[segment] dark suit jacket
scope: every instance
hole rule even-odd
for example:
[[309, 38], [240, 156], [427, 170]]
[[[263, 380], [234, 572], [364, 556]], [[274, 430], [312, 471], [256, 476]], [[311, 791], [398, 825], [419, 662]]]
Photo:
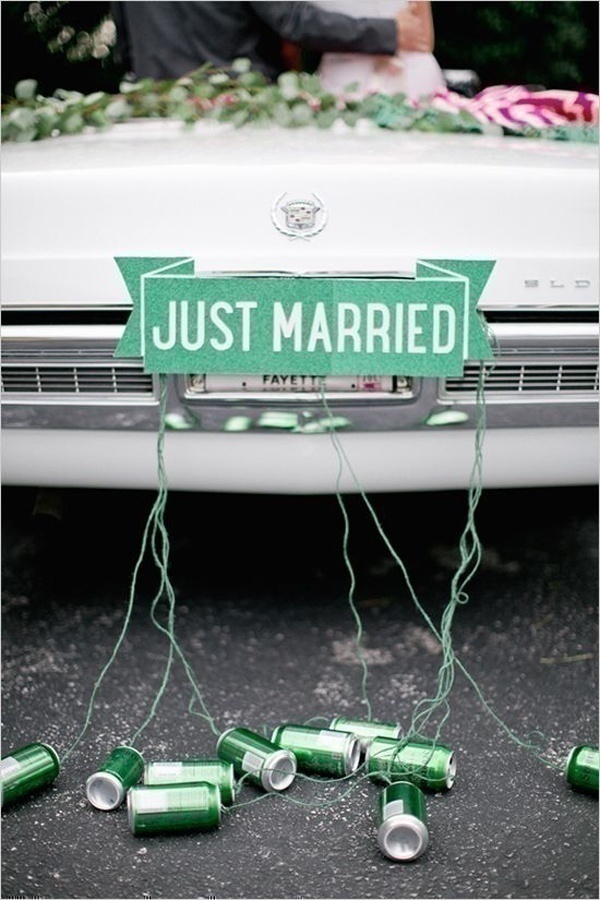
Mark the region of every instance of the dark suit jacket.
[[305, 50], [321, 53], [327, 51], [359, 52], [389, 55], [396, 51], [396, 25], [393, 19], [369, 18], [358, 19], [325, 10], [309, 2], [180, 2], [139, 2], [114, 2], [112, 6], [118, 37], [118, 44], [123, 65], [138, 78], [149, 77], [160, 79], [178, 78], [207, 62], [225, 68], [237, 57], [249, 58], [253, 67], [272, 79], [286, 69], [281, 50], [282, 41], [298, 44]]

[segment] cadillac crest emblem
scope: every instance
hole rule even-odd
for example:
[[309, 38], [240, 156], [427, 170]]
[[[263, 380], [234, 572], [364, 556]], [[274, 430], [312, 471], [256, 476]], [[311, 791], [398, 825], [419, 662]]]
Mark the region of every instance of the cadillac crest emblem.
[[304, 198], [298, 198], [290, 199], [285, 192], [274, 203], [271, 212], [272, 221], [277, 229], [282, 233], [293, 239], [300, 238], [307, 239], [319, 233], [325, 226], [327, 219], [326, 211], [321, 200], [313, 192], [312, 199]]

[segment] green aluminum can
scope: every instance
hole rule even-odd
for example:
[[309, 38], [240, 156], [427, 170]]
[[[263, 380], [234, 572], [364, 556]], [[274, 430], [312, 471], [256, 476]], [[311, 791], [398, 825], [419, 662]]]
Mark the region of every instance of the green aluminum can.
[[307, 773], [336, 776], [346, 776], [356, 771], [360, 763], [360, 742], [356, 736], [348, 732], [291, 724], [284, 724], [275, 729], [271, 738], [273, 743], [292, 752], [295, 756], [300, 770]]
[[399, 740], [402, 735], [402, 730], [400, 725], [396, 723], [385, 723], [378, 721], [370, 720], [358, 720], [341, 717], [335, 717], [329, 725], [330, 729], [349, 732], [357, 736], [361, 745], [361, 750], [365, 753], [374, 737], [386, 737], [392, 739]]
[[193, 783], [200, 782], [206, 782], [217, 785], [220, 791], [221, 802], [227, 806], [234, 802], [236, 794], [234, 769], [232, 764], [219, 759], [186, 759], [181, 761], [152, 762], [145, 765], [143, 781], [144, 785]]
[[59, 775], [60, 763], [56, 751], [50, 746], [44, 743], [32, 743], [14, 751], [2, 758], [0, 765], [0, 780], [1, 790], [0, 795], [1, 805], [12, 802], [26, 796], [38, 789], [49, 785]]
[[130, 788], [127, 794], [128, 821], [130, 829], [134, 835], [167, 832], [176, 832], [197, 830], [206, 831], [218, 827], [221, 819], [221, 801], [219, 787], [206, 781], [193, 784], [163, 785], [141, 785]]
[[366, 757], [366, 771], [372, 780], [390, 782], [400, 778], [411, 781], [423, 788], [433, 791], [442, 791], [450, 789], [454, 783], [456, 772], [455, 756], [452, 750], [444, 745], [426, 741], [409, 741], [404, 743], [381, 737], [374, 739], [369, 746]]
[[132, 747], [122, 745], [115, 748], [97, 771], [88, 778], [86, 784], [86, 792], [89, 802], [95, 807], [103, 811], [116, 809], [123, 802], [128, 788], [136, 784], [142, 776], [144, 769], [144, 761], [142, 755]]
[[411, 782], [402, 781], [391, 784], [381, 793], [379, 798], [377, 839], [379, 848], [384, 855], [393, 860], [407, 862], [416, 859], [424, 853], [428, 846], [429, 836], [426, 821], [426, 807], [424, 795], [417, 785]]
[[263, 737], [245, 728], [232, 728], [222, 733], [217, 742], [217, 754], [220, 759], [233, 764], [236, 775], [240, 776], [247, 775], [249, 780], [268, 791], [282, 791], [291, 785], [296, 775], [297, 761], [294, 753], [280, 747]]
[[592, 793], [598, 793], [599, 787], [599, 764], [600, 754], [599, 747], [595, 745], [579, 745], [571, 750], [566, 765], [566, 774], [567, 782], [575, 789]]

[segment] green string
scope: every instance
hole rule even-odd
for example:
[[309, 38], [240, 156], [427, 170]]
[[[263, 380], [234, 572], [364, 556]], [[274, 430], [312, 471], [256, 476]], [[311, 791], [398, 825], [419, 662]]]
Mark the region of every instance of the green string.
[[[152, 601], [150, 614], [152, 622], [156, 624], [156, 609], [164, 593], [166, 592], [168, 605], [168, 635], [174, 639], [175, 599], [167, 573], [167, 567], [169, 546], [163, 539], [162, 544], [157, 547], [159, 533], [163, 538], [164, 514], [167, 498], [167, 482], [164, 461], [164, 447], [166, 416], [167, 382], [166, 377], [160, 376], [160, 410], [158, 440], [157, 445], [158, 487], [157, 500], [151, 515], [152, 524], [151, 543], [152, 556], [161, 576], [159, 587]], [[170, 639], [167, 662], [161, 683], [148, 715], [130, 741], [132, 747], [153, 719], [167, 687], [172, 667], [174, 655], [173, 641]], [[145, 543], [142, 550], [145, 552]]]
[[[91, 723], [95, 701], [97, 695], [104, 678], [111, 667], [121, 647], [130, 623], [135, 600], [138, 574], [145, 554], [150, 529], [155, 519], [156, 513], [162, 501], [161, 492], [159, 491], [147, 520], [143, 534], [141, 548], [134, 568], [130, 585], [127, 607], [121, 631], [108, 660], [102, 669], [93, 687], [82, 728], [74, 741], [62, 757], [61, 762], [64, 763], [71, 755], [83, 739]], [[159, 428], [158, 444], [160, 448], [164, 436]], [[161, 394], [161, 404], [164, 402]]]
[[[161, 583], [167, 596], [168, 610], [167, 628], [157, 619], [156, 610], [159, 596], [156, 597], [151, 610], [151, 619], [156, 628], [168, 637], [170, 650], [170, 661], [173, 651], [177, 654], [193, 690], [193, 694], [203, 712], [197, 714], [206, 721], [214, 734], [219, 736], [220, 732], [208, 708], [192, 668], [174, 634], [176, 596], [168, 572], [170, 549], [169, 535], [164, 520], [164, 514], [168, 494], [166, 470], [164, 459], [164, 440], [166, 420], [166, 412], [167, 376], [161, 374], [161, 400], [159, 433], [162, 438], [158, 444], [158, 471], [159, 493], [163, 501], [158, 505], [151, 547], [154, 561], [161, 574]], [[140, 733], [151, 721], [165, 689], [168, 676], [169, 664], [148, 718], [135, 735]]]
[[[154, 625], [169, 638], [169, 650], [163, 677], [148, 714], [129, 742], [132, 747], [154, 718], [167, 687], [171, 672], [175, 653], [179, 658], [204, 713], [196, 713], [207, 721], [214, 734], [220, 734], [206, 705], [194, 674], [175, 636], [175, 595], [168, 573], [168, 567], [170, 547], [168, 533], [164, 520], [168, 491], [164, 454], [168, 381], [166, 375], [160, 375], [159, 424], [157, 442], [158, 491], [144, 528], [140, 550], [132, 575], [126, 612], [120, 634], [110, 655], [93, 687], [82, 728], [74, 741], [63, 756], [61, 762], [65, 762], [81, 742], [91, 724], [96, 697], [103, 681], [116, 658], [123, 642], [131, 620], [136, 594], [138, 574], [149, 544], [154, 562], [160, 573], [160, 582], [151, 604], [151, 619]], [[165, 594], [167, 601], [167, 626], [162, 625], [156, 614], [158, 605]]]
[[470, 600], [465, 588], [476, 572], [481, 560], [481, 546], [475, 524], [475, 514], [482, 492], [481, 480], [483, 455], [482, 450], [486, 424], [486, 410], [484, 396], [484, 368], [480, 365], [477, 393], [477, 414], [475, 434], [475, 456], [469, 482], [467, 520], [459, 541], [460, 563], [453, 577], [451, 584], [450, 597], [442, 615], [440, 631], [440, 639], [442, 650], [442, 662], [437, 674], [437, 692], [435, 696], [418, 702], [414, 708], [408, 735], [418, 735], [424, 732], [438, 709], [443, 709], [442, 720], [437, 727], [436, 732], [437, 737], [450, 714], [449, 698], [453, 687], [455, 675], [455, 656], [452, 638], [452, 626], [457, 606], [466, 604]]
[[[357, 770], [349, 775], [336, 778], [317, 778], [297, 771], [294, 778], [323, 786], [332, 783], [343, 783], [352, 778], [353, 783], [347, 790], [332, 799], [318, 802], [312, 801], [305, 801], [277, 791], [270, 791], [246, 801], [233, 802], [226, 810], [231, 810], [246, 806], [251, 806], [270, 797], [278, 797], [282, 800], [308, 809], [322, 809], [337, 804], [356, 791], [364, 781], [371, 779], [367, 774], [359, 775], [360, 769], [364, 768], [364, 762]], [[237, 781], [237, 789], [241, 787], [250, 773], [247, 773]]]
[[[475, 515], [482, 492], [483, 443], [486, 429], [485, 385], [486, 367], [482, 364], [479, 370], [476, 404], [477, 416], [476, 420], [474, 461], [469, 481], [467, 520], [459, 542], [460, 564], [452, 580], [449, 600], [446, 606], [438, 629], [418, 599], [403, 561], [390, 542], [372, 505], [363, 489], [334, 427], [330, 427], [330, 436], [341, 466], [346, 466], [383, 542], [401, 571], [413, 604], [439, 642], [442, 650], [442, 662], [437, 675], [437, 690], [435, 696], [418, 702], [413, 711], [409, 728], [398, 744], [398, 753], [409, 740], [424, 737], [424, 730], [432, 725], [432, 718], [436, 713], [440, 718], [435, 727], [432, 743], [434, 748], [450, 715], [449, 699], [455, 679], [455, 666], [461, 671], [474, 689], [477, 697], [484, 709], [511, 740], [547, 765], [562, 771], [562, 767], [542, 755], [540, 739], [544, 736], [539, 732], [532, 732], [525, 740], [512, 730], [490, 706], [477, 682], [454, 652], [452, 640], [452, 626], [457, 606], [466, 604], [469, 599], [466, 588], [478, 569], [481, 559], [481, 544], [476, 530]], [[322, 386], [320, 397], [331, 422], [333, 417]], [[339, 491], [339, 471], [337, 485], [337, 499], [341, 508], [345, 510], [343, 498]], [[346, 527], [347, 515], [345, 515], [344, 543], [347, 541]], [[357, 634], [362, 639], [362, 626]]]
[[[354, 600], [356, 581], [354, 570], [349, 557], [348, 546], [350, 531], [350, 522], [346, 507], [343, 501], [340, 489], [341, 477], [343, 473], [343, 458], [338, 454], [338, 468], [335, 485], [336, 498], [341, 511], [344, 523], [344, 529], [342, 543], [343, 558], [350, 578], [350, 584], [347, 596], [347, 601], [354, 619], [356, 628], [356, 635], [355, 639], [357, 655], [362, 669], [361, 686], [361, 699], [367, 710], [367, 719], [372, 720], [372, 708], [367, 691], [367, 685], [369, 672], [363, 648], [363, 630], [362, 621]], [[319, 390], [330, 420], [332, 417], [325, 398], [324, 380], [319, 378]], [[336, 429], [330, 428], [332, 433]]]

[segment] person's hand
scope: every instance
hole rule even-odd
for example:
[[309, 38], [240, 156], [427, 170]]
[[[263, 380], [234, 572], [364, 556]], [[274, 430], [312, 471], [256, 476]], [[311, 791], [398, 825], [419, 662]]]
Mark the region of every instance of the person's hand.
[[407, 51], [432, 52], [434, 44], [433, 26], [430, 5], [426, 0], [415, 0], [415, 2], [410, 2], [407, 8], [402, 9], [396, 16], [398, 35], [397, 49]]

